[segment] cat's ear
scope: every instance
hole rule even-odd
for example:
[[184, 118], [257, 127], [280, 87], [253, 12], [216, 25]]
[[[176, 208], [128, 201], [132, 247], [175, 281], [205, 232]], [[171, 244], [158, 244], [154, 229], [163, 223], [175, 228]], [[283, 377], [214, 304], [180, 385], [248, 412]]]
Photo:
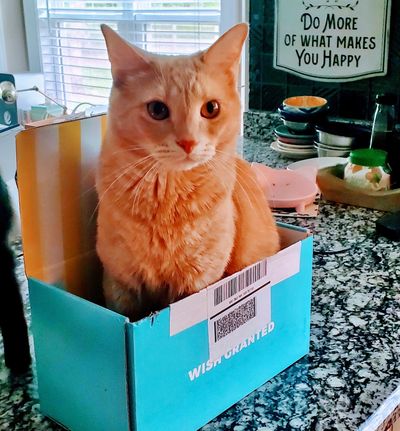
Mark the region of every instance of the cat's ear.
[[243, 45], [248, 33], [248, 25], [244, 23], [240, 23], [233, 27], [222, 35], [213, 45], [204, 52], [203, 57], [204, 62], [207, 64], [233, 69], [237, 66], [240, 60]]
[[102, 24], [101, 29], [106, 42], [109, 59], [111, 63], [111, 69], [114, 82], [120, 81], [126, 73], [137, 73], [141, 71], [147, 71], [150, 67], [150, 59], [148, 54], [139, 48], [132, 45], [126, 41], [107, 25]]

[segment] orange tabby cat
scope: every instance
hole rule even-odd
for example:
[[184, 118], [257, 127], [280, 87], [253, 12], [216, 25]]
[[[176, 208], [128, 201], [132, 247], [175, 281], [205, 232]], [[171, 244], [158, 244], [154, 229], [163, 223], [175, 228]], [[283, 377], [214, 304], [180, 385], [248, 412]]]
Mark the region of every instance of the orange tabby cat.
[[234, 154], [240, 125], [240, 101], [236, 86], [241, 50], [248, 31], [247, 25], [239, 24], [226, 33], [206, 51], [189, 56], [159, 56], [142, 51], [126, 42], [107, 26], [102, 26], [112, 67], [113, 87], [111, 92], [107, 135], [101, 153], [97, 184], [99, 199], [97, 250], [105, 269], [104, 292], [109, 307], [136, 320], [216, 281], [226, 273], [231, 274], [265, 257], [276, 253], [279, 247], [278, 232], [263, 193], [257, 184], [249, 165]]

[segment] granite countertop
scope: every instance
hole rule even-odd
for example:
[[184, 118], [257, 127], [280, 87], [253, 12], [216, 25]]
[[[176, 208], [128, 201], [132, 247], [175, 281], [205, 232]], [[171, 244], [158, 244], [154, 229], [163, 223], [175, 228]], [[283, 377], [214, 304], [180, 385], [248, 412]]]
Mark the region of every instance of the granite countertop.
[[[375, 221], [382, 213], [378, 211], [325, 202], [321, 200], [319, 217], [304, 219], [286, 218], [282, 221], [309, 228], [314, 236], [313, 285], [311, 343], [309, 354], [252, 393], [202, 428], [202, 431], [281, 431], [286, 430], [347, 431], [356, 430], [400, 384], [400, 370], [398, 365], [400, 350], [400, 253], [398, 244], [374, 235]], [[2, 349], [0, 344], [0, 431], [61, 430], [59, 426], [42, 417], [39, 412], [35, 380], [32, 374], [16, 378], [9, 375], [3, 364]], [[271, 152], [269, 145], [273, 121], [265, 118], [257, 121], [256, 128], [262, 126], [265, 133], [257, 133], [264, 140], [244, 138], [244, 155], [247, 160], [265, 163], [270, 166], [283, 167], [290, 162]], [[19, 272], [28, 313], [29, 309], [23, 272], [22, 255], [18, 258]], [[247, 126], [247, 136], [253, 132]]]

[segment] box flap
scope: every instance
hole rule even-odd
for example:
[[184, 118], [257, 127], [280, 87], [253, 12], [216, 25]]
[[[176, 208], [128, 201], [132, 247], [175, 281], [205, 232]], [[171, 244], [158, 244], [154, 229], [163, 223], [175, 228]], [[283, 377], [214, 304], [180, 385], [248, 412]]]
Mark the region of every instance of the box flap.
[[93, 284], [93, 267], [98, 264], [95, 249], [96, 212], [97, 198], [95, 188], [95, 171], [102, 140], [106, 127], [106, 116], [100, 116], [60, 124], [56, 124], [36, 129], [26, 130], [17, 135], [17, 166], [21, 213], [21, 219], [26, 271], [27, 275], [52, 284], [62, 284], [67, 290], [85, 297], [90, 297], [89, 286]]
[[35, 344], [36, 368], [41, 411], [72, 431], [115, 431], [131, 431], [128, 412], [129, 403], [126, 374], [128, 368], [126, 350], [126, 332], [127, 318], [62, 290], [38, 281], [32, 278], [28, 281], [32, 308], [32, 327]]
[[309, 230], [301, 227], [288, 224], [280, 222], [277, 222], [277, 225], [281, 243], [281, 250], [282, 250], [294, 244], [299, 241], [301, 241], [312, 235]]

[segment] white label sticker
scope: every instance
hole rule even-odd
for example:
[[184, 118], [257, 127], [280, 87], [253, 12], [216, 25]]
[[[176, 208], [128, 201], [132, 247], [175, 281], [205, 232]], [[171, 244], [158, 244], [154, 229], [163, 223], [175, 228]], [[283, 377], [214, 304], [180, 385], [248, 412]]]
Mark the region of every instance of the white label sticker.
[[[197, 293], [170, 305], [170, 335], [173, 336], [223, 311], [227, 312], [227, 308], [238, 304], [238, 301], [251, 294], [264, 285], [272, 286], [298, 273], [300, 269], [301, 241], [297, 242], [285, 248], [275, 255], [270, 257], [231, 276], [227, 277], [204, 289]], [[260, 300], [256, 297], [256, 308]], [[269, 323], [268, 316], [264, 322]], [[209, 334], [209, 340], [213, 337]]]
[[268, 259], [269, 270], [271, 285], [274, 285], [298, 273], [300, 270], [301, 242], [298, 242], [286, 248], [279, 253], [269, 258]]
[[193, 326], [207, 318], [207, 290], [204, 289], [199, 292], [170, 305], [171, 314], [170, 321], [170, 336], [173, 336]]
[[264, 260], [207, 289], [208, 313], [209, 359], [216, 360], [242, 341], [266, 326], [271, 319], [270, 282], [267, 269], [268, 261]]

